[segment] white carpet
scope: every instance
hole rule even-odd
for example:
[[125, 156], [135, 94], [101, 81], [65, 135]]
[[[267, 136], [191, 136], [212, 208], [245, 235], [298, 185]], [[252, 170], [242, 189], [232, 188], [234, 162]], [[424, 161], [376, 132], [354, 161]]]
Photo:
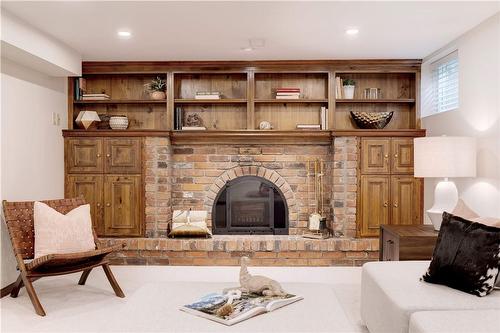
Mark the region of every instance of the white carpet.
[[92, 272], [85, 287], [77, 285], [79, 274], [38, 280], [34, 285], [47, 314], [46, 318], [37, 316], [23, 287], [17, 299], [6, 297], [1, 300], [1, 332], [275, 332], [367, 332], [365, 327], [361, 324], [359, 312], [360, 280], [361, 270], [357, 268], [330, 267], [326, 268], [288, 267], [250, 268], [251, 273], [267, 275], [280, 281], [288, 292], [304, 296], [303, 300], [273, 312], [256, 317], [230, 327], [181, 312], [178, 308], [208, 293], [237, 285], [239, 267], [184, 267], [162, 266], [112, 266], [113, 270], [127, 298], [122, 299], [115, 296], [101, 269]]

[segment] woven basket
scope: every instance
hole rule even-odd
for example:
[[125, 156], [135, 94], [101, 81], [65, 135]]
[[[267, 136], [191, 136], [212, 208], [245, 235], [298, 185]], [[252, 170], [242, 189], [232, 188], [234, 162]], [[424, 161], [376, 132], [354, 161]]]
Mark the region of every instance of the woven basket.
[[392, 118], [394, 111], [388, 112], [363, 112], [351, 111], [350, 113], [352, 118], [358, 127], [362, 129], [382, 129], [386, 127]]

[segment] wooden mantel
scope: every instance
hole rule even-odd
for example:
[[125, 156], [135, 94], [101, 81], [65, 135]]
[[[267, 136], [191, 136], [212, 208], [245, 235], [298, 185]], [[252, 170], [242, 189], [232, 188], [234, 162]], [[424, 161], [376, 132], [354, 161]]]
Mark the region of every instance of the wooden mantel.
[[425, 129], [412, 129], [410, 130], [334, 130], [320, 131], [316, 130], [310, 131], [276, 131], [272, 130], [268, 131], [259, 130], [205, 131], [172, 131], [150, 130], [62, 130], [63, 137], [170, 137], [173, 144], [234, 144], [294, 144], [325, 145], [330, 144], [334, 137], [352, 136], [367, 137], [420, 137], [425, 136]]

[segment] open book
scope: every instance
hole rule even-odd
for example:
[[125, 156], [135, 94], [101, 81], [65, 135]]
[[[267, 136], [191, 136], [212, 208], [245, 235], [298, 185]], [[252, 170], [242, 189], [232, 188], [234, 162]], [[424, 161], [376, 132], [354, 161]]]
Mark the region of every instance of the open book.
[[243, 293], [241, 299], [237, 299], [232, 302], [232, 312], [227, 315], [221, 315], [219, 309], [227, 303], [228, 296], [218, 293], [211, 293], [191, 304], [181, 307], [180, 310], [230, 326], [260, 314], [273, 311], [279, 308], [300, 300], [304, 298], [299, 296], [288, 294], [284, 296], [266, 296], [250, 293]]

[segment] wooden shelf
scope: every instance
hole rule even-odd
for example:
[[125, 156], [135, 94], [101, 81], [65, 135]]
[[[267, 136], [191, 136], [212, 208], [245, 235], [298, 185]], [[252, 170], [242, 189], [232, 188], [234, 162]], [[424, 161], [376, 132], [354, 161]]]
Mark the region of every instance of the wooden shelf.
[[337, 104], [338, 103], [415, 103], [415, 99], [336, 99]]
[[248, 144], [255, 143], [271, 143], [331, 144], [331, 137], [353, 136], [364, 137], [423, 137], [426, 133], [425, 129], [378, 130], [377, 129], [331, 130], [292, 130], [288, 131], [268, 130], [221, 130], [187, 131], [149, 130], [94, 130], [74, 129], [74, 130], [62, 130], [63, 137], [149, 137], [172, 137], [175, 144], [180, 144], [185, 143], [194, 144], [218, 143], [225, 144], [229, 141], [235, 143], [244, 143]]
[[115, 100], [109, 99], [111, 100], [75, 100], [74, 103], [77, 104], [166, 104], [166, 99], [162, 100], [131, 100], [133, 99], [128, 100], [124, 99], [120, 100]]
[[175, 99], [174, 102], [178, 104], [238, 104], [247, 103], [247, 99]]
[[328, 99], [256, 99], [255, 102], [256, 103], [271, 104], [278, 103], [328, 103]]

